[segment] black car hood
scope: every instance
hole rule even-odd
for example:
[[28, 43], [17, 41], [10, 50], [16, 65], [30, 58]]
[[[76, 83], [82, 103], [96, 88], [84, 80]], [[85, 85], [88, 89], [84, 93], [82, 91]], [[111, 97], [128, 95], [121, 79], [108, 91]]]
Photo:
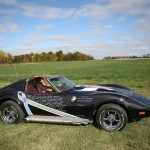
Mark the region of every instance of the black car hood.
[[126, 87], [114, 84], [101, 84], [97, 85], [79, 85], [75, 87], [74, 87], [76, 91], [82, 91], [87, 92], [91, 94], [96, 94], [105, 92], [106, 93], [111, 94], [115, 94], [124, 96], [129, 98], [135, 101], [148, 106], [150, 107], [150, 99], [143, 96]]
[[[112, 86], [109, 86], [109, 84], [107, 85], [78, 85], [74, 87], [75, 90], [80, 91], [86, 91], [84, 92], [89, 91], [90, 92], [101, 91], [116, 92], [116, 89], [118, 89], [118, 86], [117, 88]], [[119, 89], [121, 89], [120, 86]]]

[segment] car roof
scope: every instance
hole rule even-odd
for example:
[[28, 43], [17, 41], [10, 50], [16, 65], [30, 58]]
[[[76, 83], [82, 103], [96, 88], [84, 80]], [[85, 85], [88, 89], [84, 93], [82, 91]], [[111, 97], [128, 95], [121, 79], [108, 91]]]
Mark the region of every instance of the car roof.
[[32, 76], [28, 79], [30, 80], [36, 78], [43, 78], [50, 79], [55, 77], [59, 77], [61, 75], [36, 75]]

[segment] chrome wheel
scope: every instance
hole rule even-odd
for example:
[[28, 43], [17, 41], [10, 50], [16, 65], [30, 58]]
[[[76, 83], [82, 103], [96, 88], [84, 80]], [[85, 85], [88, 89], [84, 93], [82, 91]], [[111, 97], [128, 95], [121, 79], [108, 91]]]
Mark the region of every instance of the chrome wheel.
[[6, 123], [11, 123], [15, 121], [18, 117], [18, 113], [16, 109], [12, 106], [8, 106], [4, 108], [1, 112], [1, 116], [2, 120]]
[[117, 131], [121, 130], [125, 127], [127, 122], [128, 122], [128, 117], [126, 111], [120, 106], [116, 104], [110, 103], [106, 104], [105, 104], [100, 107], [96, 115], [96, 120], [98, 127], [110, 132], [113, 131]]
[[104, 127], [108, 129], [112, 130], [116, 129], [121, 126], [121, 125], [124, 121], [124, 120], [121, 114], [119, 113], [117, 112], [119, 111], [113, 110], [109, 110], [105, 111], [105, 109], [100, 116], [99, 120]]
[[23, 120], [25, 116], [25, 115], [22, 109], [21, 108], [16, 102], [12, 101], [7, 101], [3, 103], [0, 107], [0, 118], [4, 123], [9, 124], [15, 124], [23, 121]]

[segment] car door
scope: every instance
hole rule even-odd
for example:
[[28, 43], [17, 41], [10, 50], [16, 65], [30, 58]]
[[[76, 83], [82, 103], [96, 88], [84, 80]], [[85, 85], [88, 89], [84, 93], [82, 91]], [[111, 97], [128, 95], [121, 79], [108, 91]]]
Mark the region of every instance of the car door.
[[[62, 111], [66, 112], [67, 101], [66, 96], [63, 95], [63, 94], [56, 92], [39, 93], [32, 93], [26, 92], [26, 95], [27, 99], [32, 103], [28, 105], [30, 106], [29, 107], [31, 111], [33, 114], [34, 115], [49, 115], [47, 116], [54, 115], [58, 115], [55, 113], [53, 113], [53, 109], [55, 110]], [[51, 110], [47, 108], [52, 108]]]

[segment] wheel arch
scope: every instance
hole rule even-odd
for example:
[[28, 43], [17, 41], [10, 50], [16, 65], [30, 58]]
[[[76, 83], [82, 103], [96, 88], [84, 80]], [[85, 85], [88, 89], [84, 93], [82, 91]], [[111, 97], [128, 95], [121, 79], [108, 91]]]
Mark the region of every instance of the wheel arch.
[[16, 104], [21, 105], [21, 103], [17, 100], [13, 98], [8, 98], [10, 97], [6, 98], [2, 98], [0, 101], [0, 106], [4, 103], [8, 101], [12, 101], [18, 103]]

